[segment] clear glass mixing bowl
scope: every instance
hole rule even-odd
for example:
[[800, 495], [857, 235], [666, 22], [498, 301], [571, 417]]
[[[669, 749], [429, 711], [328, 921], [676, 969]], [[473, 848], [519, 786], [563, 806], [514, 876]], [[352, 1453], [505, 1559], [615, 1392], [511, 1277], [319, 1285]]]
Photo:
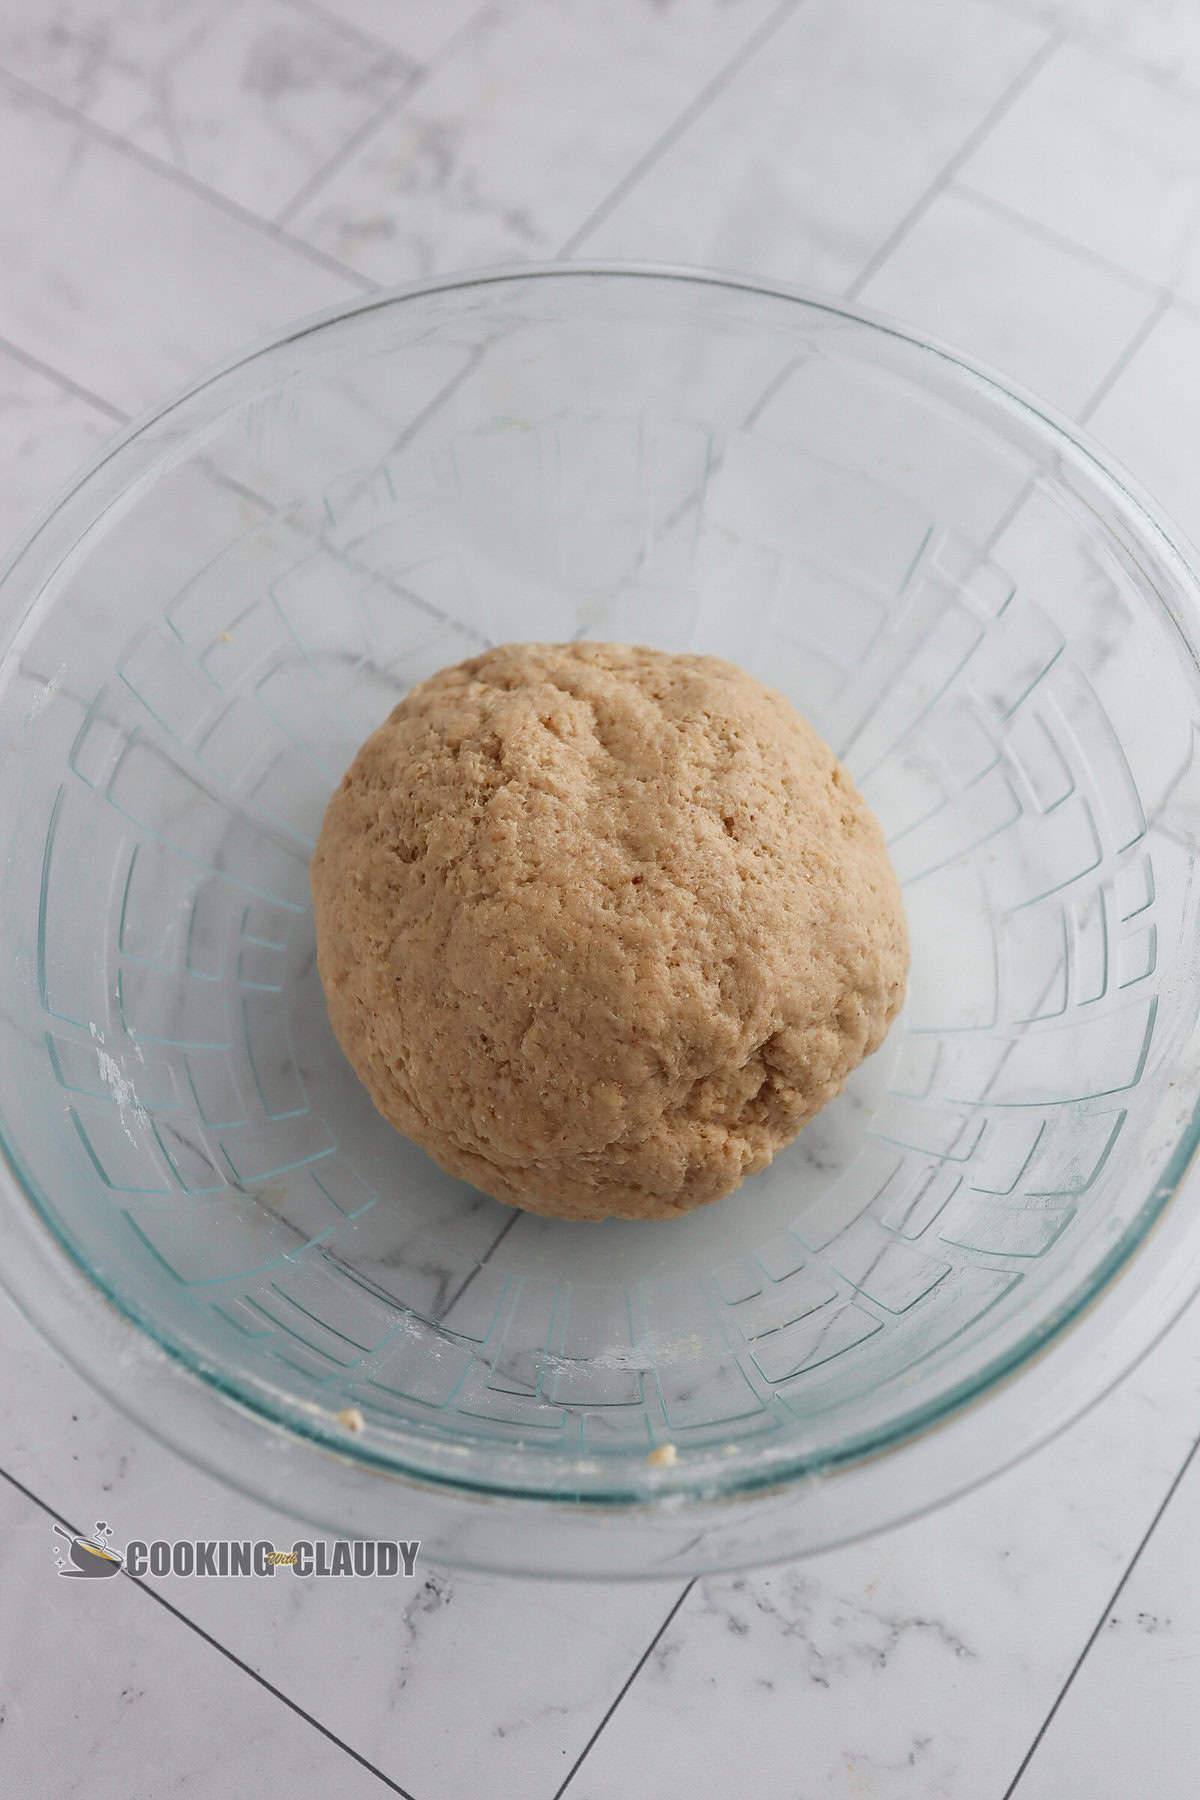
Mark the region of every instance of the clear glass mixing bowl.
[[[789, 1555], [878, 1527], [970, 1483], [1057, 1427], [1135, 1358], [1197, 1283], [1195, 1209], [1169, 1203], [1197, 1138], [1197, 582], [1161, 526], [1096, 452], [991, 378], [850, 308], [692, 272], [555, 267], [455, 279], [373, 301], [302, 327], [202, 384], [124, 437], [43, 521], [0, 583], [7, 638], [0, 691], [4, 989], [0, 1050], [5, 1280], [55, 1340], [120, 1402], [198, 1460], [324, 1524], [371, 1535], [420, 1535], [434, 1556], [538, 1572], [661, 1572]], [[512, 1212], [445, 1174], [377, 1117], [331, 1037], [316, 973], [306, 867], [324, 804], [357, 745], [415, 680], [492, 642], [584, 636], [720, 653], [783, 689], [837, 749], [884, 823], [905, 892], [913, 943], [911, 994], [886, 1046], [771, 1168], [726, 1200], [672, 1224], [569, 1225]]]

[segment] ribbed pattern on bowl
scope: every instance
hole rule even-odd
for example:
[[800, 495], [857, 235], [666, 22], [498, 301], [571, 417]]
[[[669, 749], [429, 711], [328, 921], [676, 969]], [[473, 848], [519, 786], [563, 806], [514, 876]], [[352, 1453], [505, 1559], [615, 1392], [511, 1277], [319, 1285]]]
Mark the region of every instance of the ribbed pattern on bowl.
[[[337, 1438], [340, 1409], [362, 1410], [349, 1452], [479, 1488], [614, 1497], [637, 1491], [647, 1450], [668, 1439], [707, 1491], [835, 1462], [897, 1441], [1020, 1364], [1089, 1299], [1132, 1250], [1164, 1198], [1154, 1179], [1183, 1128], [1168, 1087], [1196, 1015], [1194, 666], [1121, 517], [1102, 517], [1099, 475], [1005, 398], [927, 351], [820, 307], [703, 283], [563, 274], [458, 290], [368, 310], [238, 371], [154, 426], [141, 473], [109, 500], [103, 472], [67, 509], [76, 547], [54, 568], [6, 666], [8, 876], [0, 918], [11, 967], [2, 1045], [4, 1136], [47, 1220], [116, 1303], [225, 1390], [273, 1416]], [[885, 824], [914, 937], [911, 997], [887, 1047], [769, 1171], [706, 1213], [666, 1226], [571, 1227], [513, 1213], [447, 1177], [376, 1118], [333, 1043], [316, 978], [306, 867], [326, 799], [360, 740], [422, 675], [498, 640], [584, 636], [719, 652], [782, 688], [833, 743]]]

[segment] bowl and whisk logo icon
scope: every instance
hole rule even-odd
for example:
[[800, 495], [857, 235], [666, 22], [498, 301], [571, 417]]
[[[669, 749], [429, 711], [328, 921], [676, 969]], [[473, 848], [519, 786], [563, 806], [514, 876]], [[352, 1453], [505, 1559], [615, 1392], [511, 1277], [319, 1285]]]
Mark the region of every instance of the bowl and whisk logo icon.
[[56, 1543], [53, 1548], [59, 1575], [68, 1578], [107, 1578], [119, 1572], [123, 1566], [125, 1556], [108, 1543], [113, 1528], [104, 1521], [97, 1521], [95, 1528], [95, 1537], [87, 1537], [73, 1533], [55, 1521], [53, 1529], [69, 1545], [65, 1554]]

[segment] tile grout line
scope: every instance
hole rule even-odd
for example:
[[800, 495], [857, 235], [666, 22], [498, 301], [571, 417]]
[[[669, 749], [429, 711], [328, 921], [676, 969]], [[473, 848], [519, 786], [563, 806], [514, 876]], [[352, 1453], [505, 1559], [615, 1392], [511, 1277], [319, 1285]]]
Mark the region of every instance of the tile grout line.
[[288, 222], [315, 193], [340, 170], [355, 152], [383, 125], [388, 121], [406, 98], [424, 82], [423, 71], [414, 71], [405, 80], [398, 91], [376, 108], [298, 188], [272, 217], [276, 229], [286, 230]]
[[1172, 76], [1168, 70], [1151, 61], [1145, 61], [1133, 51], [1127, 49], [1116, 39], [1082, 21], [1072, 27], [1071, 35], [1074, 46], [1085, 54], [1120, 72], [1193, 110], [1200, 99], [1200, 86], [1186, 78]]
[[419, 60], [397, 46], [388, 43], [368, 29], [341, 17], [321, 0], [282, 0], [290, 9], [322, 23], [339, 35], [355, 40], [364, 47], [407, 67], [412, 72], [417, 72], [424, 66]]
[[[125, 1575], [131, 1583], [225, 1658], [363, 1768], [376, 1777], [387, 1789], [405, 1800], [416, 1800], [410, 1791], [403, 1788], [227, 1647], [168, 1600], [139, 1578]], [[51, 1519], [68, 1525], [74, 1533], [75, 1526], [5, 1468], [0, 1467], [0, 1477]]]
[[1162, 291], [1147, 315], [1076, 415], [1079, 424], [1087, 424], [1141, 350], [1172, 304], [1172, 297], [1169, 291]]
[[416, 65], [397, 91], [365, 120], [300, 186], [274, 216], [274, 225], [280, 229], [341, 170], [353, 155], [381, 129], [413, 94], [425, 86], [433, 73], [467, 41], [488, 9], [486, 4], [468, 18], [425, 63]]
[[1200, 1450], [1200, 1435], [1193, 1442], [1181, 1466], [1173, 1478], [1164, 1496], [1061, 1687], [1056, 1697], [1000, 1800], [1012, 1800], [1027, 1770], [1133, 1573], [1141, 1557]]
[[450, 1298], [442, 1303], [437, 1323], [444, 1321], [485, 1266], [494, 1252], [519, 1221], [521, 1214], [515, 1209], [512, 1218], [503, 1225], [498, 1234], [479, 1259], [475, 1267], [466, 1276]]
[[[1113, 363], [1081, 407], [1069, 415], [1073, 424], [1086, 425], [1116, 383], [1128, 368], [1165, 314], [1172, 301], [1171, 294], [1163, 292], [1127, 342]], [[1017, 494], [990, 531], [982, 547], [985, 554], [989, 555], [1030, 499], [1036, 487], [1035, 478], [1029, 477], [1022, 484]]]
[[[1139, 79], [1186, 104], [1193, 105], [1200, 99], [1200, 84], [1174, 75], [1159, 63], [1146, 59], [1085, 17], [1076, 17], [1069, 26], [1069, 37], [1074, 47]], [[1047, 23], [1045, 11], [1021, 0], [983, 0], [1000, 17], [1043, 26]]]
[[117, 425], [129, 424], [131, 415], [103, 397], [77, 382], [60, 370], [29, 352], [8, 338], [0, 335], [0, 352], [9, 355], [12, 359], [45, 378], [70, 395], [85, 402]]
[[1028, 87], [1065, 40], [1063, 32], [1057, 29], [1050, 32], [1032, 56], [1012, 80], [923, 193], [842, 291], [846, 298], [855, 299], [953, 179]]
[[1042, 221], [976, 187], [968, 180], [956, 180], [950, 185], [957, 196], [1003, 222], [1023, 230], [1028, 235], [1122, 282], [1131, 289], [1150, 295], [1159, 295], [1172, 292], [1169, 288], [1117, 263], [1086, 245], [1071, 239]]
[[1121, 282], [1131, 289], [1163, 301], [1192, 319], [1200, 320], [1200, 302], [1191, 299], [1168, 283], [1157, 282], [1143, 276], [1083, 244], [1071, 239], [1043, 222], [963, 181], [957, 181], [953, 185], [958, 195], [997, 217], [1065, 254], [1070, 255]]
[[6, 86], [14, 97], [74, 127], [85, 136], [210, 205], [222, 213], [330, 273], [336, 274], [365, 293], [377, 292], [379, 284], [271, 221], [253, 212], [178, 167], [154, 155], [0, 65], [0, 86]]
[[608, 1724], [649, 1658], [697, 1583], [698, 1577], [693, 1577], [686, 1584], [624, 1682], [562, 1782], [553, 1795], [551, 1800], [560, 1800]]
[[[344, 165], [357, 148], [421, 86], [431, 69], [476, 24], [478, 13], [423, 67], [414, 68], [394, 95], [370, 117], [280, 211], [272, 222], [247, 211], [168, 164], [162, 163], [68, 107], [30, 87], [31, 97], [155, 170], [227, 210], [242, 221], [357, 282], [367, 281], [358, 272], [280, 229], [283, 222]], [[673, 145], [796, 8], [800, 0], [789, 0], [749, 39], [564, 245], [558, 255], [568, 257]], [[924, 195], [845, 291], [851, 298], [871, 279], [1031, 80], [1061, 40], [1053, 33]], [[1200, 1446], [1200, 1438], [1193, 1445], [1004, 1796], [1010, 1799]], [[154, 1590], [135, 1580], [154, 1600], [399, 1795], [411, 1798], [396, 1784]], [[1148, 284], [1095, 256], [1097, 265], [1157, 294], [1158, 301], [1078, 415], [1082, 422], [1092, 415], [1136, 355], [1172, 301], [1168, 290]], [[682, 1591], [553, 1797], [562, 1797], [696, 1583], [693, 1579]], [[2, 338], [0, 349], [121, 424], [128, 416], [108, 402]], [[1021, 222], [1061, 248], [1087, 255], [1049, 230], [965, 187], [967, 196]], [[61, 1517], [6, 1470], [0, 1475], [50, 1517]], [[389, 47], [361, 32], [355, 35], [386, 53]], [[342, 24], [314, 4], [312, 12]], [[290, 0], [306, 11], [306, 0]], [[391, 51], [400, 61], [408, 61], [400, 51]]]
[[803, 0], [782, 0], [782, 4], [759, 26], [634, 164], [626, 174], [565, 241], [555, 256], [557, 261], [572, 257], [583, 243], [707, 109], [729, 83], [771, 39], [801, 4]]

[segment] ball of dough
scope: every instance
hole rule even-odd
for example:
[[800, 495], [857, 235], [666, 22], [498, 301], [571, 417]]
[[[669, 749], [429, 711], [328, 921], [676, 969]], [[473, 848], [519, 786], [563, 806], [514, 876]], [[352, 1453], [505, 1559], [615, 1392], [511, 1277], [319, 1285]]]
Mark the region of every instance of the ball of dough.
[[513, 1206], [572, 1219], [667, 1218], [720, 1198], [769, 1162], [881, 1043], [902, 1002], [909, 953], [901, 897], [878, 824], [829, 749], [785, 699], [723, 660], [608, 644], [508, 644], [444, 670], [414, 688], [362, 747], [329, 804], [312, 864], [319, 966], [334, 1032], [380, 1112], [449, 1171]]

